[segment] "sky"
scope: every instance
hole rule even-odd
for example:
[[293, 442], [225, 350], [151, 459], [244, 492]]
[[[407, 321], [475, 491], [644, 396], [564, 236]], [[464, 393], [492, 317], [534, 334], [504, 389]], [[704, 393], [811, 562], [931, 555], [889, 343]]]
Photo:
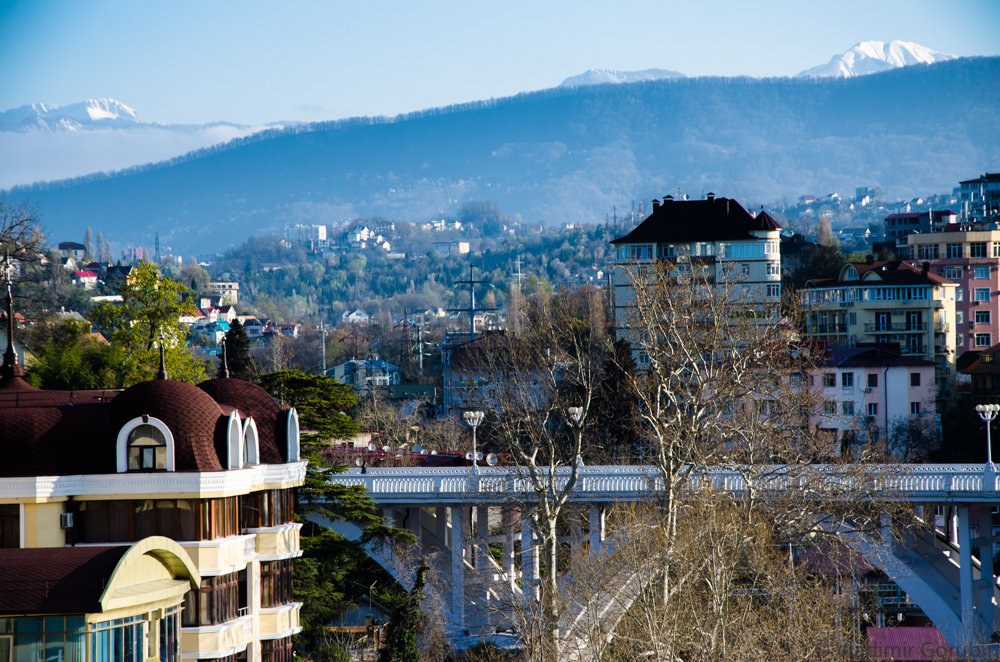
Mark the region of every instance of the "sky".
[[565, 78], [595, 68], [627, 71], [651, 68], [672, 69], [690, 76], [713, 75], [787, 76], [824, 62], [861, 41], [900, 39], [959, 56], [1000, 55], [1000, 0], [847, 0], [816, 2], [799, 0], [743, 1], [603, 0], [486, 2], [433, 0], [289, 0], [285, 2], [158, 0], [0, 0], [0, 111], [32, 103], [65, 104], [110, 96], [136, 109], [143, 120], [169, 123], [318, 121], [365, 115], [390, 115], [557, 86]]

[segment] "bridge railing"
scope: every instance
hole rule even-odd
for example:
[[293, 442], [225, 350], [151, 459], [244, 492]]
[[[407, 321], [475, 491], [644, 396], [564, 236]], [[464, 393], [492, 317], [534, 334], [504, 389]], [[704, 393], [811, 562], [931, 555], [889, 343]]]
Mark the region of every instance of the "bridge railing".
[[[941, 497], [947, 500], [997, 494], [997, 475], [984, 474], [984, 465], [817, 465], [788, 466], [778, 465], [746, 467], [707, 467], [689, 472], [685, 486], [692, 489], [707, 488], [730, 493], [746, 493], [750, 487], [761, 493], [808, 489], [823, 490], [830, 494], [869, 494], [877, 492], [888, 498], [912, 499]], [[513, 467], [480, 467], [477, 474], [467, 467], [427, 468], [423, 467], [369, 468], [365, 474], [354, 468], [347, 473], [330, 476], [333, 482], [347, 486], [364, 486], [377, 500], [412, 499], [426, 500], [451, 499], [490, 495], [495, 497], [523, 498], [532, 493], [532, 483], [526, 470]], [[579, 468], [573, 494], [581, 499], [600, 499], [643, 500], [651, 498], [664, 490], [663, 476], [656, 467], [648, 465], [604, 465]], [[563, 489], [570, 477], [570, 467], [561, 467], [554, 473], [555, 488]]]

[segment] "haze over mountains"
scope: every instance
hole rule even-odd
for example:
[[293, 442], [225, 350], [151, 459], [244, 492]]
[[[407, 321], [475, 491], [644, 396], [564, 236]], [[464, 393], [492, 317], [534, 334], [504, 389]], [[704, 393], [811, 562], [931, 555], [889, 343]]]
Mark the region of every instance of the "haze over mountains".
[[566, 222], [601, 221], [614, 210], [626, 213], [635, 201], [682, 192], [696, 197], [708, 191], [734, 197], [750, 207], [805, 193], [852, 192], [855, 185], [882, 185], [893, 198], [948, 191], [959, 181], [1000, 164], [1000, 91], [984, 82], [1000, 79], [1000, 57], [963, 59], [900, 68], [874, 75], [848, 78], [687, 78], [555, 89], [390, 118], [350, 120], [272, 130], [162, 163], [112, 175], [20, 188], [11, 193], [37, 204], [52, 240], [79, 239], [86, 225], [121, 243], [149, 246], [156, 231], [165, 249], [185, 254], [213, 252], [244, 240], [249, 234], [280, 230], [286, 222], [334, 223], [358, 216], [377, 215], [413, 220], [454, 213], [466, 199], [489, 199], [526, 221]]

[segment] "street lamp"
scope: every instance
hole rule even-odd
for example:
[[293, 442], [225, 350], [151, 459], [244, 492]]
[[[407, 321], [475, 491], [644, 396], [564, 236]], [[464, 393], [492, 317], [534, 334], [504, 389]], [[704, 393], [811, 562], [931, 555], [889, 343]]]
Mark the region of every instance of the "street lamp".
[[583, 467], [583, 461], [580, 452], [582, 444], [582, 434], [583, 408], [578, 406], [567, 407], [566, 411], [569, 421], [570, 427], [574, 429], [576, 436], [576, 453], [575, 462], [578, 467]]
[[988, 485], [989, 490], [995, 490], [995, 479], [996, 469], [992, 461], [992, 455], [990, 433], [990, 425], [1000, 412], [1000, 405], [996, 404], [981, 404], [974, 407], [980, 418], [986, 423], [987, 435], [987, 461], [984, 467], [984, 477]]
[[483, 420], [485, 415], [483, 411], [464, 411], [463, 416], [465, 421], [472, 429], [473, 448], [472, 455], [472, 473], [478, 474], [479, 472], [477, 461], [476, 430]]

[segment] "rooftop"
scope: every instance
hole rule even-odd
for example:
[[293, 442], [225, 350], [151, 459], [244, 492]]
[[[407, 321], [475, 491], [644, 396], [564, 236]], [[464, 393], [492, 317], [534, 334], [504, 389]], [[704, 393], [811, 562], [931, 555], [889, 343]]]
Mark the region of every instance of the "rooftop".
[[734, 199], [709, 197], [705, 200], [674, 200], [668, 195], [661, 204], [654, 203], [653, 212], [627, 235], [612, 240], [611, 244], [648, 243], [668, 243], [731, 240], [751, 240], [755, 238], [750, 232], [780, 230], [780, 225], [769, 215], [763, 211], [754, 216]]

